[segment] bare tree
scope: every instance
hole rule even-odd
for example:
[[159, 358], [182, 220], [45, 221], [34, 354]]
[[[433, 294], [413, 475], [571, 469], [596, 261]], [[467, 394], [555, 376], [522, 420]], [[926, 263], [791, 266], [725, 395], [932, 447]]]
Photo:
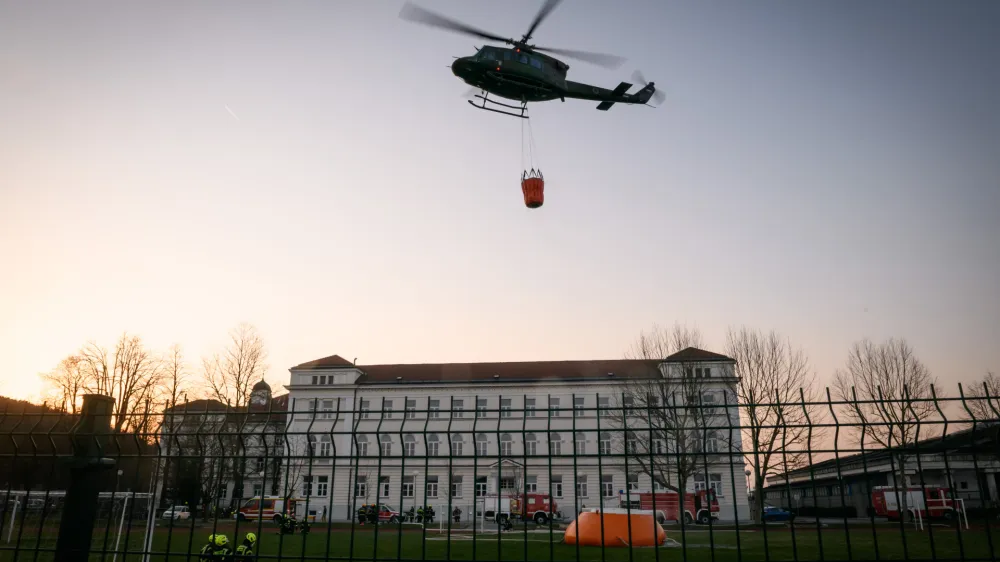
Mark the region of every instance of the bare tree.
[[141, 338], [124, 333], [119, 339], [112, 354], [105, 348], [93, 342], [88, 343], [80, 352], [80, 366], [85, 378], [84, 389], [89, 392], [110, 396], [115, 399], [114, 410], [114, 430], [119, 431], [140, 431], [149, 424], [149, 414], [151, 403], [160, 389], [162, 374], [159, 360], [144, 345]]
[[977, 423], [996, 423], [1000, 414], [1000, 377], [989, 370], [984, 377], [969, 386], [965, 394], [965, 403]]
[[[843, 409], [843, 415], [857, 427], [856, 439], [867, 446], [873, 444], [889, 450], [903, 450], [914, 445], [920, 430], [920, 424], [936, 415], [936, 408], [932, 401], [934, 380], [929, 370], [916, 356], [913, 350], [904, 339], [890, 339], [880, 345], [866, 339], [854, 344], [850, 351], [845, 369], [836, 373], [835, 386], [838, 399], [850, 404]], [[907, 455], [896, 453], [896, 486], [906, 488], [906, 473]], [[901, 498], [902, 514], [907, 511], [905, 492]]]
[[83, 392], [87, 380], [85, 371], [82, 367], [83, 359], [78, 355], [70, 355], [62, 360], [53, 371], [40, 375], [47, 387], [49, 387], [52, 401], [57, 404], [59, 408], [73, 415], [77, 414], [78, 400]]
[[665, 328], [655, 324], [649, 331], [642, 331], [625, 355], [625, 359], [662, 359], [679, 351], [691, 347], [699, 348], [703, 347], [703, 337], [698, 327], [692, 328], [675, 323], [673, 328]]
[[[610, 420], [609, 425], [621, 434], [619, 439], [612, 440], [618, 453], [626, 454], [630, 465], [636, 472], [647, 475], [655, 487], [684, 493], [690, 480], [699, 472], [706, 472], [707, 465], [718, 460], [716, 455], [725, 452], [725, 438], [711, 428], [718, 420], [714, 417], [718, 413], [717, 385], [709, 378], [702, 376], [702, 363], [696, 361], [684, 362], [674, 363], [664, 374], [651, 364], [649, 379], [629, 379], [620, 395], [599, 406], [599, 415]], [[698, 329], [675, 324], [671, 330], [654, 326], [649, 332], [643, 331], [626, 354], [626, 358], [661, 361], [682, 350], [701, 345], [702, 338]]]
[[211, 397], [234, 407], [242, 407], [247, 406], [252, 388], [257, 381], [262, 380], [268, 368], [266, 364], [267, 354], [263, 339], [251, 324], [243, 323], [230, 332], [230, 342], [221, 355], [217, 354], [204, 361], [205, 380]]
[[727, 336], [727, 354], [736, 361], [735, 374], [738, 378], [738, 398], [743, 419], [743, 448], [746, 461], [750, 466], [754, 485], [754, 513], [758, 522], [763, 520], [763, 490], [766, 477], [773, 473], [784, 473], [809, 461], [808, 451], [812, 441], [820, 437], [820, 432], [810, 426], [818, 421], [821, 412], [811, 404], [817, 402], [815, 378], [809, 370], [808, 360], [804, 352], [773, 331], [766, 333], [744, 327], [738, 330], [730, 329]]

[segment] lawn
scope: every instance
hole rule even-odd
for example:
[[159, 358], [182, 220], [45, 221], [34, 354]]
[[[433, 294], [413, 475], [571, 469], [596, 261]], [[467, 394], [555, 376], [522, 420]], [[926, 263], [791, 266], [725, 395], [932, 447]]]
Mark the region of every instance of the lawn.
[[[683, 532], [678, 528], [667, 528], [668, 544], [660, 548], [596, 547], [578, 547], [562, 543], [563, 532], [540, 530], [520, 530], [501, 534], [487, 533], [422, 531], [418, 528], [332, 526], [328, 533], [325, 524], [317, 524], [309, 535], [279, 535], [272, 525], [264, 525], [259, 532], [258, 554], [264, 560], [470, 560], [545, 562], [585, 560], [615, 562], [724, 561], [847, 560], [995, 560], [1000, 551], [1000, 528], [963, 530], [953, 527], [931, 527], [930, 531], [902, 530], [894, 525], [866, 526], [817, 529], [777, 527], [744, 529], [723, 528], [710, 530], [701, 527]], [[151, 562], [196, 561], [198, 552], [213, 528], [199, 525], [193, 531], [188, 527], [157, 527], [153, 537]], [[0, 560], [51, 561], [54, 541], [44, 540], [36, 557], [34, 540], [23, 536], [18, 549], [0, 542]], [[129, 535], [127, 555], [122, 544], [115, 562], [142, 562], [142, 531], [137, 529]], [[220, 523], [216, 531], [226, 533], [233, 542], [235, 525], [227, 520]], [[113, 553], [91, 555], [91, 561], [112, 562]], [[256, 525], [243, 523], [238, 532], [257, 531]], [[103, 540], [96, 540], [94, 547], [100, 551]], [[113, 535], [107, 549], [113, 549]]]

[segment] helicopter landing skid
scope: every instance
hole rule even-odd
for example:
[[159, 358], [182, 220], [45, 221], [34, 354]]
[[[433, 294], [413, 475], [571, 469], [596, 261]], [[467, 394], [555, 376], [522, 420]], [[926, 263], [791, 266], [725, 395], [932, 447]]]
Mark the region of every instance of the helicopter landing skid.
[[[499, 113], [524, 119], [529, 119], [529, 116], [526, 115], [527, 111], [527, 102], [523, 102], [517, 106], [499, 102], [488, 99], [488, 92], [485, 96], [477, 94], [473, 97], [483, 100], [481, 104], [476, 103], [471, 100], [467, 100], [469, 104], [478, 109]], [[487, 103], [494, 104], [503, 107], [513, 109], [518, 111], [518, 113], [510, 112], [498, 109], [491, 108], [486, 106]]]

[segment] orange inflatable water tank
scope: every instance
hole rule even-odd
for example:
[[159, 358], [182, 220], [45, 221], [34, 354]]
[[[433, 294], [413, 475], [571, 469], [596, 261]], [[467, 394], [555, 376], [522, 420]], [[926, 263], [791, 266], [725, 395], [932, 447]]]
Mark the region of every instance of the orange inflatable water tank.
[[525, 172], [522, 176], [521, 182], [525, 205], [529, 208], [539, 208], [544, 202], [544, 179], [541, 174], [540, 170], [537, 171], [533, 169], [529, 172]]
[[[566, 544], [586, 546], [655, 546], [664, 544], [666, 537], [664, 530], [654, 519], [652, 514], [619, 513], [609, 512], [604, 513], [596, 512], [582, 512], [567, 529], [564, 540]], [[602, 535], [602, 515], [603, 517], [603, 538]]]

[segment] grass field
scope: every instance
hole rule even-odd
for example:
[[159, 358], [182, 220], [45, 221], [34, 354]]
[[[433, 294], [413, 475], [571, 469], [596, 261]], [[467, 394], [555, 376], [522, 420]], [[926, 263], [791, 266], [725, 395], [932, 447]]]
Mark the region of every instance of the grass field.
[[[693, 530], [667, 529], [668, 545], [659, 548], [585, 547], [564, 544], [562, 530], [553, 530], [550, 536], [547, 530], [516, 531], [501, 534], [487, 533], [422, 531], [419, 527], [400, 530], [394, 527], [334, 527], [328, 533], [325, 525], [317, 524], [309, 535], [280, 535], [268, 524], [259, 534], [258, 557], [265, 560], [479, 560], [537, 562], [584, 560], [618, 562], [695, 561], [874, 560], [995, 560], [1000, 553], [1000, 527], [959, 530], [955, 527], [932, 527], [930, 531], [902, 530], [894, 525], [866, 526], [817, 529], [780, 527], [744, 529], [721, 528], [710, 531], [702, 527]], [[151, 562], [197, 560], [199, 550], [212, 530], [212, 526], [198, 526], [193, 531], [188, 527], [157, 527], [153, 537]], [[20, 545], [0, 543], [0, 560], [48, 561], [53, 559], [54, 540], [43, 539], [38, 552], [34, 550], [37, 540], [22, 535]], [[137, 528], [120, 545], [115, 562], [141, 562], [143, 532]], [[111, 532], [106, 554], [94, 553], [90, 560], [112, 561], [114, 536]], [[228, 521], [220, 524], [216, 530], [234, 538], [234, 523]], [[256, 530], [255, 525], [241, 524], [239, 534]], [[103, 532], [93, 546], [100, 552], [104, 543]]]

